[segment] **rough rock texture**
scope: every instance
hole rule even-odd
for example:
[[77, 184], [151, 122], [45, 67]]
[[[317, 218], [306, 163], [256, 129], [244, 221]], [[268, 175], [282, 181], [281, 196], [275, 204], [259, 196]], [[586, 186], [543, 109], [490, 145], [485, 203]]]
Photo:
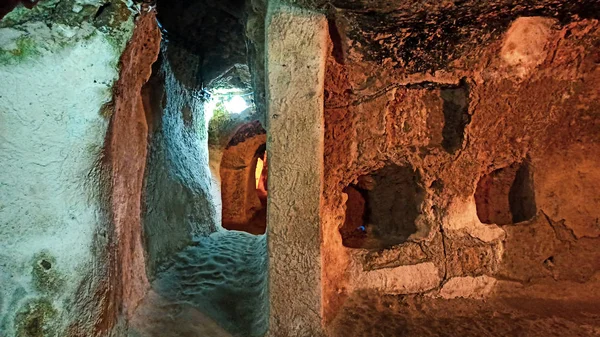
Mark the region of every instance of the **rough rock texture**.
[[249, 130], [251, 134], [247, 139], [245, 135], [239, 135], [244, 133], [244, 128], [238, 130], [223, 153], [220, 165], [221, 192], [222, 202], [222, 226], [227, 229], [241, 230], [256, 234], [264, 234], [266, 227], [266, 207], [258, 196], [256, 182], [256, 169], [260, 151], [264, 155], [266, 140], [266, 134], [254, 134], [264, 131], [258, 122], [255, 122], [257, 131]]
[[267, 30], [267, 71], [268, 131], [267, 148], [269, 152], [269, 190], [267, 228], [269, 238], [270, 298], [271, 309], [269, 336], [278, 336], [316, 337], [322, 335], [321, 320], [321, 301], [320, 282], [321, 274], [319, 215], [322, 187], [323, 111], [323, 91], [325, 63], [329, 47], [327, 39], [327, 23], [324, 16], [290, 7], [270, 8]]
[[482, 301], [473, 299], [458, 298], [449, 300], [445, 299], [432, 299], [415, 296], [398, 297], [364, 292], [355, 294], [346, 302], [343, 310], [334, 323], [329, 335], [333, 337], [358, 336], [393, 336], [406, 337], [419, 336], [434, 337], [445, 336], [449, 337], [458, 336], [474, 337], [481, 336], [489, 337], [500, 336], [532, 336], [536, 337], [553, 336], [597, 336], [600, 331], [597, 326], [598, 314], [598, 305], [588, 302], [566, 302], [558, 300], [517, 297]]
[[93, 336], [106, 334], [112, 327], [116, 310], [105, 306], [119, 306], [105, 290], [112, 276], [110, 272], [111, 255], [107, 253], [113, 238], [109, 198], [110, 174], [101, 164], [106, 133], [109, 124], [105, 106], [112, 98], [112, 88], [118, 77], [118, 62], [125, 43], [131, 36], [132, 23], [129, 10], [119, 1], [114, 1], [104, 17], [106, 22], [87, 20], [89, 12], [93, 16], [101, 5], [100, 1], [87, 1], [86, 10], [78, 13], [63, 7], [55, 1], [48, 1], [31, 10], [19, 6], [0, 21], [0, 149], [0, 245], [3, 249], [0, 255], [0, 334], [4, 336]]
[[520, 17], [513, 22], [506, 33], [506, 37], [500, 53], [501, 58], [509, 65], [517, 68], [519, 76], [523, 77], [545, 61], [548, 51], [546, 46], [552, 34], [551, 26], [555, 23], [551, 18], [527, 17]]
[[384, 269], [376, 269], [361, 273], [357, 273], [351, 280], [352, 284], [350, 286], [353, 290], [358, 289], [365, 289], [377, 291], [386, 294], [410, 294], [426, 292], [437, 287], [440, 282], [440, 278], [439, 271], [433, 263], [429, 262], [406, 266], [399, 266], [394, 268]]
[[133, 319], [130, 334], [150, 337], [163, 337], [168, 330], [170, 336], [215, 337], [223, 335], [258, 337], [264, 335], [268, 327], [268, 314], [269, 308], [267, 288], [267, 241], [265, 235], [257, 236], [242, 232], [222, 230], [196, 240], [194, 244], [177, 254], [172, 267], [159, 274], [152, 284], [153, 290], [144, 300]]
[[[13, 0], [0, 8], [0, 162], [0, 326], [1, 336], [104, 336], [225, 335], [270, 336], [600, 336], [600, 174], [600, 2], [593, 0], [390, 1], [378, 0], [297, 0], [272, 2], [265, 27], [266, 1], [158, 1], [163, 40], [159, 54], [159, 37], [150, 2], [135, 5], [118, 0], [48, 0], [19, 5]], [[233, 117], [221, 107], [211, 111], [205, 90], [236, 88], [257, 105]], [[268, 237], [220, 228], [264, 231], [265, 196], [255, 188], [255, 168], [267, 142], [269, 159]], [[140, 12], [133, 40], [122, 53], [131, 36], [133, 8]]]
[[[336, 3], [330, 33], [334, 48], [328, 61], [325, 89], [325, 122], [324, 189], [322, 210], [323, 306], [325, 323], [332, 335], [434, 336], [452, 335], [468, 324], [462, 317], [474, 316], [480, 323], [463, 335], [508, 335], [512, 330], [508, 321], [488, 319], [496, 311], [516, 318], [516, 326], [536, 326], [523, 330], [532, 335], [552, 334], [554, 324], [563, 324], [555, 333], [590, 335], [598, 333], [599, 301], [588, 291], [598, 292], [599, 251], [590, 245], [598, 245], [599, 203], [596, 170], [600, 149], [599, 63], [600, 29], [598, 22], [569, 16], [594, 7], [596, 2], [551, 3], [534, 11], [541, 13], [556, 8], [548, 17], [518, 18], [513, 14], [531, 11], [536, 6], [510, 7], [506, 1], [498, 7], [472, 4], [425, 4], [409, 9], [408, 4], [388, 7], [382, 2], [354, 2]], [[387, 247], [367, 246], [362, 249], [344, 247], [343, 241], [348, 213], [355, 217], [357, 202], [348, 186], [361, 188], [361, 179], [391, 165], [412, 167], [418, 174], [424, 200], [418, 204], [418, 216], [413, 221], [416, 230], [406, 242]], [[416, 291], [421, 294], [389, 297], [392, 303], [423, 302], [415, 307], [394, 304], [388, 309], [381, 298], [368, 303], [381, 294], [409, 294], [419, 287], [398, 289], [397, 274], [400, 267], [414, 273], [427, 262], [434, 265], [439, 274], [420, 277], [423, 286], [433, 279], [438, 284]], [[560, 308], [564, 305], [595, 319], [581, 319]], [[464, 311], [440, 315], [440, 310], [452, 308], [454, 302]], [[444, 29], [443, 19], [461, 29]], [[356, 300], [368, 292], [370, 300]], [[478, 28], [472, 22], [487, 23]], [[408, 208], [412, 203], [398, 202]]]
[[[263, 221], [260, 229], [264, 234], [264, 207], [256, 196], [253, 167], [256, 163], [256, 153], [266, 141], [265, 132], [255, 118], [256, 110], [252, 107], [234, 115], [224, 109], [223, 105], [211, 106], [212, 101], [206, 101], [206, 90], [241, 90], [246, 100], [250, 84], [248, 68], [244, 64], [245, 50], [237, 12], [241, 7], [235, 1], [218, 3], [199, 1], [195, 2], [158, 2], [158, 19], [162, 25], [163, 40], [159, 61], [155, 64], [152, 77], [142, 91], [149, 129], [149, 151], [145, 180], [143, 224], [148, 273], [152, 289], [134, 316], [129, 334], [133, 336], [163, 336], [166, 331], [174, 335], [216, 336], [225, 334], [225, 329], [233, 335], [254, 336], [265, 335], [268, 317], [266, 283], [266, 237], [221, 229], [221, 205], [235, 212], [242, 200], [221, 197], [221, 183], [224, 195], [242, 190], [254, 193], [256, 204], [262, 207]], [[230, 177], [220, 171], [224, 167], [240, 171], [239, 163], [249, 163], [241, 171], [247, 174]], [[216, 99], [229, 93], [213, 92]], [[246, 184], [241, 190], [237, 178]]]
[[34, 7], [37, 3], [39, 1], [35, 1], [29, 2], [30, 1], [12, 0], [7, 0], [0, 4], [0, 20], [7, 14], [11, 12], [17, 6], [22, 3], [24, 7], [30, 9]]
[[409, 167], [402, 167], [394, 165], [388, 165], [368, 175], [359, 177], [357, 186], [348, 186], [344, 191], [348, 196], [344, 225], [340, 230], [345, 246], [355, 248], [387, 248], [406, 241], [413, 233], [417, 232], [415, 221], [419, 214], [419, 210], [423, 197], [423, 191], [419, 184], [419, 178], [417, 173]]
[[[476, 64], [482, 55], [483, 47], [490, 45], [502, 37], [514, 20], [520, 17], [546, 17], [534, 24], [526, 19], [513, 26], [511, 31], [525, 39], [514, 45], [522, 48], [519, 53], [502, 53], [505, 58], [517, 63], [522, 55], [527, 55], [528, 60], [523, 60], [525, 68], [519, 67], [517, 73], [521, 76], [525, 74], [524, 69], [537, 62], [542, 51], [534, 52], [532, 48], [541, 47], [548, 32], [548, 19], [557, 19], [563, 25], [579, 18], [597, 18], [600, 11], [600, 3], [595, 0], [577, 0], [571, 1], [549, 0], [535, 0], [524, 3], [516, 0], [496, 0], [484, 2], [475, 0], [459, 1], [394, 1], [378, 0], [374, 1], [362, 0], [295, 0], [307, 6], [320, 6], [314, 2], [327, 3], [332, 18], [340, 29], [340, 36], [349, 38], [352, 42], [344, 46], [340, 44], [340, 56], [352, 58], [355, 51], [360, 53], [360, 60], [374, 62], [382, 66], [380, 70], [393, 68], [399, 72], [408, 74], [444, 72], [467, 68]], [[508, 44], [503, 50], [509, 52], [513, 46]]]
[[116, 296], [121, 297], [115, 305], [121, 305], [118, 312], [129, 318], [149, 286], [145, 271], [144, 249], [142, 243], [141, 204], [142, 200], [144, 172], [146, 164], [148, 129], [142, 95], [142, 87], [150, 77], [153, 64], [158, 56], [160, 45], [160, 35], [153, 12], [146, 12], [137, 19], [133, 36], [121, 58], [121, 70], [119, 79], [115, 87], [113, 101], [114, 109], [111, 120], [104, 154], [112, 176], [111, 213], [115, 233], [111, 241], [110, 252], [113, 264], [111, 274], [117, 277], [112, 279], [110, 289], [117, 292]]
[[481, 222], [488, 224], [497, 224], [502, 225], [530, 220], [536, 215], [537, 211], [533, 182], [531, 171], [527, 162], [513, 164], [513, 165], [496, 170], [480, 178], [474, 195], [476, 204], [477, 214]]
[[183, 48], [199, 57], [200, 61], [191, 71], [184, 69], [174, 69], [181, 73], [189, 72], [195, 76], [203, 83], [205, 87], [209, 87], [211, 82], [236, 64], [247, 64], [243, 18], [244, 14], [244, 2], [233, 0], [218, 1], [204, 0], [187, 1], [183, 0], [173, 0], [171, 1], [158, 1], [158, 17], [167, 32], [167, 41], [177, 48]]
[[184, 302], [174, 305], [172, 301], [166, 300], [162, 297], [151, 290], [141, 304], [131, 322], [131, 326], [128, 332], [128, 337], [159, 337], [163, 336], [167, 333], [171, 336], [220, 337], [229, 337], [233, 336], [208, 317], [193, 306]]
[[248, 61], [252, 76], [252, 85], [254, 92], [254, 101], [256, 108], [258, 118], [264, 125], [266, 120], [266, 114], [265, 57], [265, 27], [267, 6], [268, 0], [251, 0], [246, 2], [248, 16], [246, 22], [245, 31], [248, 47]]
[[473, 277], [469, 276], [452, 278], [445, 283], [440, 291], [440, 296], [445, 299], [464, 298], [469, 298], [486, 299], [496, 284], [496, 280], [486, 275], [480, 275], [482, 276]]
[[149, 118], [152, 126], [150, 131], [149, 150], [145, 181], [145, 194], [144, 231], [147, 254], [147, 263], [148, 273], [152, 277], [159, 266], [190, 243], [195, 235], [207, 235], [216, 229], [216, 210], [211, 198], [211, 175], [208, 163], [208, 154], [207, 131], [205, 123], [203, 105], [197, 93], [200, 89], [193, 72], [185, 72], [180, 70], [198, 62], [198, 57], [181, 48], [163, 44], [161, 54], [161, 64], [148, 85], [147, 92], [150, 107]]

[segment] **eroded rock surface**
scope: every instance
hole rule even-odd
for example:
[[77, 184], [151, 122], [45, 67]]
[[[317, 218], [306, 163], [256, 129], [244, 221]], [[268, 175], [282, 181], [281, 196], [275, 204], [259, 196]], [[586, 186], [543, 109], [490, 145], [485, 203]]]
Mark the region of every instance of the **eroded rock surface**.
[[[487, 312], [501, 311], [519, 318], [517, 324], [527, 325], [529, 311], [541, 314], [530, 322], [548, 333], [554, 318], [586, 336], [598, 332], [597, 323], [583, 322], [561, 310], [543, 312], [544, 303], [560, 303], [581, 308], [592, 317], [599, 317], [597, 298], [582, 289], [598, 289], [599, 251], [587, 246], [597, 240], [598, 201], [591, 164], [600, 153], [598, 133], [600, 108], [593, 97], [598, 97], [599, 71], [597, 57], [600, 28], [597, 21], [568, 15], [593, 3], [579, 3], [570, 7], [552, 3], [539, 10], [540, 15], [553, 6], [561, 9], [552, 15], [506, 19], [522, 10], [501, 4], [493, 10], [471, 4], [423, 5], [409, 8], [357, 2], [339, 4], [334, 27], [329, 27], [334, 49], [328, 61], [325, 90], [325, 182], [322, 213], [324, 317], [334, 336], [359, 331], [358, 335], [450, 335], [443, 325], [468, 326], [460, 314], [441, 314], [437, 310], [456, 303], [466, 312], [480, 310], [479, 326], [463, 331], [465, 335], [506, 334], [509, 321], [483, 319]], [[419, 216], [411, 220], [416, 230], [406, 241], [387, 246], [345, 244], [349, 232], [357, 238], [369, 237], [367, 208], [369, 185], [363, 178], [391, 165], [412, 167], [418, 175], [423, 200], [417, 204]], [[410, 285], [437, 279], [435, 286], [397, 288], [404, 284], [397, 277], [400, 268], [406, 268], [405, 275], [430, 262], [438, 273], [412, 277]], [[458, 43], [453, 44], [439, 20], [465, 24], [455, 31]], [[414, 207], [413, 203], [397, 198], [393, 207]], [[367, 293], [377, 305], [355, 300]], [[519, 295], [511, 294], [504, 282], [520, 288]], [[393, 304], [381, 304], [381, 295], [388, 293]], [[378, 234], [386, 239], [394, 236], [394, 229]], [[582, 285], [581, 292], [570, 288], [571, 281]], [[472, 22], [486, 22], [482, 27], [471, 26]], [[423, 303], [413, 307], [404, 303], [414, 301]], [[556, 298], [540, 291], [557, 292]], [[526, 307], [529, 298], [537, 304]], [[416, 26], [402, 26], [409, 21]]]
[[113, 89], [119, 77], [119, 60], [133, 29], [133, 15], [122, 1], [113, 1], [101, 20], [90, 20], [103, 4], [99, 1], [86, 1], [85, 10], [78, 12], [64, 7], [56, 1], [46, 1], [31, 10], [20, 6], [0, 20], [0, 33], [2, 44], [0, 51], [0, 138], [0, 186], [0, 243], [3, 251], [0, 256], [0, 333], [4, 336], [94, 336], [107, 334], [115, 324], [122, 303], [119, 294], [127, 285], [120, 280], [110, 287], [112, 269], [118, 262], [109, 251], [117, 237], [110, 217], [110, 172], [103, 164], [105, 141], [111, 115], [106, 108], [113, 98]]

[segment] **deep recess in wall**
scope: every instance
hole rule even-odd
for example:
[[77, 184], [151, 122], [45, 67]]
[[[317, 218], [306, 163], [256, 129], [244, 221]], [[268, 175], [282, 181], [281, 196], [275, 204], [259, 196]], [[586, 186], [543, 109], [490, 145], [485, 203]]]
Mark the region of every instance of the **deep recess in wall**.
[[533, 177], [528, 161], [521, 163], [517, 163], [507, 167], [493, 171], [493, 172], [480, 178], [475, 195], [478, 217], [482, 223], [503, 225], [530, 220], [535, 216], [537, 211], [533, 186]]
[[420, 185], [420, 178], [417, 172], [409, 166], [401, 166], [390, 164], [370, 174], [359, 177], [357, 184], [348, 186], [344, 190], [348, 197], [346, 204], [346, 214], [343, 226], [340, 229], [343, 245], [350, 248], [383, 249], [406, 242], [410, 235], [417, 231], [415, 222], [419, 214], [419, 210], [424, 196], [424, 192]]
[[463, 79], [458, 87], [450, 88], [441, 88], [440, 95], [443, 101], [444, 125], [442, 132], [443, 139], [442, 146], [448, 153], [453, 153], [461, 147], [464, 137], [464, 130], [470, 121], [470, 116], [468, 113], [468, 103], [469, 91], [468, 86]]

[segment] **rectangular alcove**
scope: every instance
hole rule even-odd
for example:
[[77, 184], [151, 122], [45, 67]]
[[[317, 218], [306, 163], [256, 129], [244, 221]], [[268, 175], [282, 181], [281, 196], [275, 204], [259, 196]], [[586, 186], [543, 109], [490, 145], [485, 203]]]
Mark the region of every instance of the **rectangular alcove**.
[[475, 195], [477, 214], [482, 223], [502, 225], [520, 222], [530, 220], [535, 216], [537, 211], [533, 186], [533, 176], [528, 161], [520, 163], [516, 163], [507, 167], [496, 170], [480, 178]]
[[411, 167], [391, 164], [369, 174], [359, 177], [357, 183], [347, 186], [344, 190], [348, 197], [346, 204], [346, 211], [344, 223], [340, 228], [343, 245], [349, 248], [378, 249], [384, 249], [406, 242], [410, 236], [417, 231], [415, 221], [419, 214], [424, 192], [420, 184], [420, 178], [417, 172]]

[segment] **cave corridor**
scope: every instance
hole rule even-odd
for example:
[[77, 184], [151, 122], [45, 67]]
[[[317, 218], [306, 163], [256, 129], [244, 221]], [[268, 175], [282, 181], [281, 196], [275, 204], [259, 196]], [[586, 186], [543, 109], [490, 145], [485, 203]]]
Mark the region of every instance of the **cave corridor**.
[[0, 337], [393, 337], [600, 336], [600, 0], [449, 0], [445, 1], [341, 0], [0, 0]]

